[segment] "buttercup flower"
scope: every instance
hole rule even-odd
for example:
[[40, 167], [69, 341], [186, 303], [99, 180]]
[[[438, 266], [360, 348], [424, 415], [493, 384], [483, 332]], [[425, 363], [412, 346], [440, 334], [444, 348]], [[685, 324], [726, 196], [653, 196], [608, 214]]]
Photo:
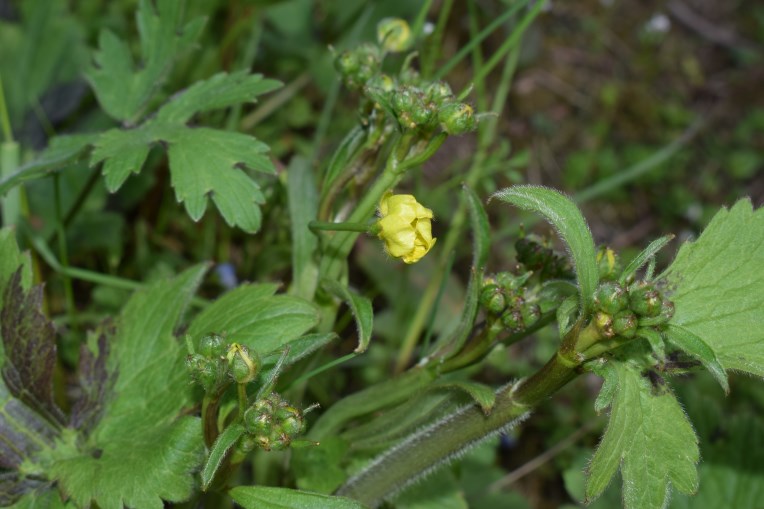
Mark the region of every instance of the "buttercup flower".
[[417, 262], [430, 250], [437, 240], [432, 237], [431, 228], [432, 211], [418, 203], [413, 195], [395, 195], [389, 192], [384, 195], [379, 204], [379, 210], [380, 218], [376, 225], [378, 232], [378, 237], [385, 242], [386, 251], [392, 256], [402, 259], [405, 263], [410, 264]]

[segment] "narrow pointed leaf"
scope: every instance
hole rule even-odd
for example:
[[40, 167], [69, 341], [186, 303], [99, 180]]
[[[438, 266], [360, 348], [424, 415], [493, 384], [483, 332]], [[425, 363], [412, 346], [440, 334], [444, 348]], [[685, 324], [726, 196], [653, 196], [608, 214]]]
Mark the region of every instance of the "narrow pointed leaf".
[[629, 263], [623, 271], [618, 281], [623, 285], [627, 280], [628, 278], [634, 274], [657, 253], [674, 238], [674, 235], [667, 235], [652, 242]]
[[594, 293], [599, 281], [599, 275], [593, 238], [586, 222], [577, 206], [571, 199], [559, 192], [545, 187], [525, 185], [527, 186], [515, 186], [501, 190], [493, 194], [491, 199], [496, 198], [526, 210], [536, 212], [544, 216], [555, 228], [568, 247], [575, 267], [579, 287], [581, 310], [585, 314], [592, 310]]
[[229, 491], [231, 498], [245, 509], [260, 509], [266, 507], [272, 509], [306, 509], [310, 508], [331, 509], [365, 509], [364, 505], [350, 498], [325, 495], [311, 492], [282, 488], [259, 486], [240, 486]]
[[303, 157], [295, 156], [290, 162], [287, 172], [287, 186], [291, 224], [292, 242], [292, 283], [290, 289], [290, 293], [303, 298], [312, 299], [318, 284], [318, 265], [315, 259], [315, 254], [318, 247], [318, 238], [308, 230], [308, 224], [317, 218], [318, 202], [318, 192], [311, 162]]
[[352, 311], [356, 321], [358, 337], [358, 345], [354, 351], [360, 353], [364, 352], [370, 343], [373, 325], [373, 309], [371, 301], [367, 298], [360, 295], [334, 280], [324, 279], [321, 284], [328, 292], [344, 301]]
[[220, 467], [231, 449], [245, 432], [245, 428], [239, 424], [234, 424], [227, 427], [217, 438], [211, 448], [206, 462], [201, 472], [202, 490], [205, 491], [208, 489]]
[[442, 381], [434, 384], [432, 388], [442, 388], [453, 389], [465, 392], [478, 404], [486, 415], [490, 414], [496, 400], [495, 389], [487, 385], [470, 381]]
[[487, 215], [477, 194], [470, 188], [465, 185], [463, 189], [469, 212], [471, 230], [473, 242], [473, 251], [472, 268], [459, 323], [456, 329], [448, 336], [437, 343], [433, 354], [427, 356], [432, 358], [458, 354], [464, 344], [471, 334], [479, 308], [479, 295], [482, 287], [486, 264], [490, 247], [490, 228]]
[[668, 340], [683, 351], [701, 362], [710, 372], [719, 383], [727, 395], [729, 392], [729, 385], [726, 373], [715, 353], [702, 339], [690, 331], [678, 325], [669, 324], [666, 329], [665, 334]]

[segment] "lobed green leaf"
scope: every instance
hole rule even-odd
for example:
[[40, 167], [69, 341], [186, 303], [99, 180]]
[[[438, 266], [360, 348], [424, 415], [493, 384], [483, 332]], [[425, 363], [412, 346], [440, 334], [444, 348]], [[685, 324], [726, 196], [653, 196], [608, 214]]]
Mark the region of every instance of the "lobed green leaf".
[[658, 509], [666, 506], [672, 485], [682, 493], [694, 493], [699, 486], [696, 465], [699, 460], [698, 440], [688, 419], [666, 382], [657, 377], [651, 379], [640, 372], [639, 368], [625, 362], [611, 361], [611, 366], [602, 372], [606, 378], [607, 395], [597, 403], [599, 407], [609, 402], [611, 406], [610, 419], [604, 435], [589, 465], [586, 493], [588, 501], [597, 498], [605, 489], [620, 466], [623, 482], [623, 500], [626, 509]]
[[750, 200], [739, 200], [730, 210], [723, 209], [716, 214], [701, 236], [695, 242], [683, 244], [671, 266], [660, 277], [666, 280], [671, 299], [675, 305], [675, 314], [671, 322], [695, 335], [711, 348], [724, 368], [743, 371], [764, 378], [764, 275], [764, 209], [753, 210]]

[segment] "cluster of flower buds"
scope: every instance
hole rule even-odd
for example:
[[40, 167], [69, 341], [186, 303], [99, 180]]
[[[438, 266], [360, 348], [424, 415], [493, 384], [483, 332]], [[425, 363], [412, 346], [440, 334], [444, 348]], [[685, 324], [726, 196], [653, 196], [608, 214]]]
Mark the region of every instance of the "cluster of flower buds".
[[606, 338], [621, 337], [629, 339], [635, 336], [638, 328], [642, 326], [655, 326], [667, 323], [674, 314], [674, 306], [653, 284], [643, 281], [637, 282], [625, 287], [614, 281], [607, 281], [600, 284], [595, 293], [595, 307], [594, 322], [601, 334]]
[[537, 296], [526, 289], [526, 284], [533, 272], [526, 272], [519, 275], [515, 275], [508, 272], [501, 272], [490, 278], [485, 279], [480, 296], [480, 302], [488, 316], [501, 323], [503, 327], [513, 333], [519, 333], [535, 324], [541, 317], [541, 308]]
[[275, 450], [282, 450], [288, 447], [296, 437], [304, 432], [305, 424], [303, 412], [286, 401], [278, 394], [274, 392], [263, 398], [256, 401], [245, 411], [243, 420], [246, 431], [239, 441], [239, 448], [244, 452], [248, 452], [258, 447], [266, 451]]
[[235, 343], [229, 343], [221, 336], [217, 334], [208, 334], [201, 339], [197, 351], [189, 354], [186, 360], [186, 365], [193, 380], [201, 385], [207, 394], [214, 394], [222, 392], [232, 381], [243, 385], [255, 379], [261, 368], [261, 361], [256, 352], [252, 352], [245, 346]]
[[368, 107], [389, 114], [403, 131], [416, 131], [426, 135], [432, 134], [438, 127], [451, 136], [464, 134], [477, 129], [477, 117], [469, 104], [458, 101], [448, 84], [439, 81], [433, 82], [424, 81], [414, 69], [406, 65], [395, 79], [381, 72], [382, 59], [386, 53], [405, 51], [413, 45], [413, 37], [407, 21], [397, 18], [386, 18], [378, 24], [378, 45], [364, 44], [341, 53], [335, 57], [335, 67], [339, 72], [345, 85], [350, 89], [360, 91], [368, 100]]
[[527, 269], [537, 273], [542, 281], [550, 279], [570, 279], [574, 278], [574, 272], [571, 263], [567, 256], [557, 252], [550, 247], [546, 246], [542, 241], [534, 236], [524, 236], [516, 241], [515, 245], [517, 261]]
[[215, 334], [208, 334], [200, 340], [197, 352], [189, 354], [186, 360], [186, 364], [190, 374], [194, 381], [201, 385], [205, 392], [210, 394], [222, 391], [230, 382], [230, 378], [228, 374], [228, 363], [225, 356], [228, 348], [227, 342], [222, 336]]

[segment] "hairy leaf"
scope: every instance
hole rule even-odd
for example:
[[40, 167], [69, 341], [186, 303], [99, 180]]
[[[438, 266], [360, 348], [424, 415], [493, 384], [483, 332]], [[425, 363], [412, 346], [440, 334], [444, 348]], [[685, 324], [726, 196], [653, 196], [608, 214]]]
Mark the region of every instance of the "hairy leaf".
[[525, 185], [507, 188], [494, 193], [490, 199], [497, 198], [521, 208], [542, 214], [556, 229], [569, 248], [575, 268], [580, 292], [582, 310], [585, 314], [592, 309], [594, 293], [599, 281], [599, 273], [596, 261], [595, 248], [592, 236], [587, 224], [580, 211], [573, 201], [558, 191], [538, 186]]
[[230, 107], [241, 103], [254, 102], [256, 97], [279, 88], [283, 85], [275, 80], [265, 79], [259, 74], [250, 74], [246, 71], [240, 71], [229, 74], [223, 73], [217, 74], [205, 80], [197, 82], [184, 91], [178, 94], [158, 111], [157, 116], [159, 122], [178, 123], [185, 123], [197, 113]]
[[669, 324], [666, 329], [665, 334], [668, 340], [683, 351], [701, 362], [721, 385], [725, 393], [729, 393], [729, 385], [726, 373], [722, 367], [714, 351], [700, 338], [688, 330], [678, 325]]
[[624, 362], [611, 361], [612, 366], [604, 372], [608, 386], [608, 395], [599, 404], [610, 401], [611, 405], [610, 419], [605, 433], [589, 466], [586, 494], [588, 500], [596, 499], [604, 490], [620, 466], [623, 483], [623, 498], [626, 509], [665, 508], [672, 486], [682, 493], [694, 493], [698, 485], [696, 465], [699, 459], [698, 440], [690, 423], [672, 392], [663, 380], [656, 375], [652, 378], [640, 372], [639, 368]]
[[196, 342], [205, 334], [212, 332], [226, 335], [229, 339], [246, 346], [262, 356], [267, 354], [298, 338], [318, 323], [318, 311], [308, 302], [293, 296], [281, 295], [273, 295], [277, 287], [271, 284], [263, 285], [243, 285], [222, 296], [196, 317], [190, 326], [188, 332]]
[[84, 434], [88, 434], [100, 420], [103, 413], [106, 400], [112, 389], [116, 373], [109, 373], [106, 366], [111, 342], [115, 334], [114, 326], [108, 322], [93, 334], [89, 335], [87, 343], [81, 344], [78, 376], [81, 393], [73, 404], [70, 420], [71, 426]]
[[201, 472], [202, 489], [206, 491], [208, 489], [220, 467], [231, 449], [245, 432], [244, 426], [237, 424], [232, 424], [225, 429], [217, 438], [212, 446], [206, 462]]
[[174, 60], [191, 46], [199, 34], [204, 23], [204, 19], [196, 19], [186, 24], [182, 23], [183, 4], [174, 0], [157, 0], [156, 6], [149, 0], [141, 0], [136, 18], [141, 44], [141, 66], [135, 65], [128, 44], [109, 31], [104, 29], [99, 38], [99, 49], [94, 55], [95, 65], [88, 71], [87, 76], [103, 109], [116, 119], [133, 123], [138, 120], [146, 105], [167, 75]]
[[231, 498], [238, 504], [247, 509], [258, 509], [266, 507], [273, 509], [306, 509], [310, 508], [333, 509], [364, 509], [363, 505], [356, 501], [345, 497], [337, 497], [304, 491], [282, 488], [259, 486], [240, 486], [229, 491]]
[[41, 286], [34, 287], [27, 293], [23, 290], [21, 281], [23, 269], [19, 268], [11, 278], [6, 287], [3, 300], [3, 307], [0, 313], [0, 327], [5, 355], [2, 375], [6, 386], [11, 394], [52, 422], [59, 425], [64, 423], [64, 414], [53, 401], [53, 373], [56, 360], [56, 349], [55, 330], [52, 323], [42, 314], [41, 308], [43, 295]]
[[676, 311], [671, 323], [682, 327], [699, 338], [712, 349], [724, 368], [744, 371], [764, 378], [764, 275], [764, 210], [753, 210], [750, 200], [741, 200], [728, 210], [724, 209], [718, 212], [697, 241], [683, 245], [672, 264], [662, 276], [668, 282], [671, 300], [675, 303]]
[[322, 286], [333, 295], [341, 299], [348, 305], [354, 316], [356, 321], [358, 337], [358, 345], [354, 351], [360, 353], [364, 352], [370, 343], [373, 325], [373, 310], [371, 301], [367, 298], [357, 294], [349, 288], [334, 280], [324, 279], [322, 282]]
[[105, 160], [102, 170], [107, 189], [113, 193], [120, 188], [131, 173], [139, 173], [149, 153], [149, 145], [155, 141], [154, 133], [148, 128], [136, 128], [131, 130], [113, 129], [104, 132], [97, 138], [91, 157], [91, 167]]
[[479, 383], [471, 381], [455, 380], [443, 380], [435, 383], [430, 387], [435, 388], [442, 388], [458, 390], [467, 393], [481, 408], [486, 415], [490, 414], [496, 400], [495, 391], [492, 387]]
[[667, 235], [652, 242], [628, 264], [619, 277], [619, 281], [622, 285], [646, 263], [667, 244], [675, 237], [672, 235]]
[[189, 498], [194, 483], [192, 473], [202, 461], [203, 446], [199, 419], [179, 416], [189, 400], [189, 385], [184, 363], [185, 351], [173, 335], [173, 331], [206, 269], [201, 266], [189, 270], [170, 281], [160, 281], [134, 294], [122, 312], [116, 324], [117, 331], [106, 366], [109, 373], [116, 376], [113, 389], [108, 395], [101, 418], [83, 448], [78, 448], [76, 440], [63, 440], [52, 454], [54, 458], [50, 471], [64, 493], [83, 507], [93, 502], [103, 509], [117, 509], [126, 505], [132, 507], [162, 507], [162, 500], [181, 501]]

